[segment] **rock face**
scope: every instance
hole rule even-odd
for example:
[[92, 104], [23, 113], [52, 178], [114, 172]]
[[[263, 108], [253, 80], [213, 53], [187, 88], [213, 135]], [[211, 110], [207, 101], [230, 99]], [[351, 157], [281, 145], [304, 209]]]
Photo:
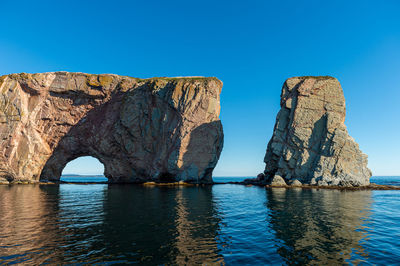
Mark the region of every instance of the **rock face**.
[[14, 74], [0, 77], [0, 180], [28, 180], [32, 181], [45, 180], [59, 180], [62, 170], [68, 162], [82, 156], [93, 156], [105, 165], [105, 175], [110, 181], [119, 182], [168, 181], [187, 181], [203, 183], [212, 182], [212, 172], [219, 158], [223, 145], [223, 133], [219, 115], [220, 109], [219, 96], [223, 83], [215, 78], [192, 77], [188, 78], [163, 78], [141, 79], [108, 74], [94, 75], [80, 73], [55, 72], [38, 74]]
[[371, 172], [367, 167], [367, 156], [360, 151], [357, 143], [350, 137], [344, 124], [345, 118], [345, 101], [342, 89], [337, 79], [330, 77], [297, 77], [286, 80], [283, 86], [281, 96], [281, 109], [278, 113], [272, 138], [269, 143], [264, 161], [267, 165], [264, 171], [265, 179], [271, 183], [275, 176], [282, 176], [289, 185], [295, 179], [304, 184], [321, 185], [356, 186], [368, 185]]

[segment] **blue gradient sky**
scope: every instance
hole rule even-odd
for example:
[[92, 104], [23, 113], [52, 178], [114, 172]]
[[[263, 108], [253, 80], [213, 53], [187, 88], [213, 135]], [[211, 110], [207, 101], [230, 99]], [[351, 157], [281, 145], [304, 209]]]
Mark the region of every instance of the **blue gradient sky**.
[[[2, 0], [1, 5], [0, 26], [0, 74], [24, 72], [72, 71], [94, 73], [112, 73], [138, 77], [199, 75], [219, 77], [224, 83], [221, 99], [221, 117], [225, 134], [225, 145], [218, 165], [214, 172], [215, 176], [251, 176], [263, 171], [264, 166], [263, 159], [267, 144], [271, 136], [279, 106], [280, 89], [285, 78], [301, 75], [330, 75], [338, 78], [343, 87], [347, 106], [346, 124], [351, 136], [355, 138], [363, 151], [369, 155], [369, 165], [375, 175], [400, 175], [400, 15], [400, 1], [309, 1], [173, 1], [18, 1]], [[92, 160], [83, 159], [69, 164], [63, 173], [102, 173], [103, 167]]]

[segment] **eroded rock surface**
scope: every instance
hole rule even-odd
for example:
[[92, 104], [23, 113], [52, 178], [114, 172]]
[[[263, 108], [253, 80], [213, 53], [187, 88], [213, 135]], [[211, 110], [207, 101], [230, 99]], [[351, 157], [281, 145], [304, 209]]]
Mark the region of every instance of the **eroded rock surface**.
[[283, 86], [281, 96], [281, 109], [278, 113], [272, 139], [269, 143], [264, 161], [266, 164], [264, 181], [271, 183], [278, 177], [284, 178], [286, 183], [307, 184], [324, 186], [328, 185], [347, 186], [361, 186], [368, 185], [372, 173], [367, 167], [367, 156], [361, 152], [357, 143], [350, 137], [344, 124], [345, 118], [345, 101], [342, 89], [337, 79], [330, 77], [295, 77], [287, 80]]
[[59, 180], [62, 170], [69, 161], [82, 156], [93, 156], [105, 165], [105, 176], [112, 182], [140, 182], [152, 180], [171, 181], [187, 181], [207, 183], [212, 181], [212, 172], [218, 160], [223, 144], [223, 133], [219, 115], [220, 110], [219, 95], [221, 91], [222, 82], [215, 78], [190, 77], [186, 78], [163, 78], [141, 79], [108, 74], [95, 75], [80, 73], [54, 72], [37, 74], [14, 74], [0, 77], [0, 180], [33, 180]]

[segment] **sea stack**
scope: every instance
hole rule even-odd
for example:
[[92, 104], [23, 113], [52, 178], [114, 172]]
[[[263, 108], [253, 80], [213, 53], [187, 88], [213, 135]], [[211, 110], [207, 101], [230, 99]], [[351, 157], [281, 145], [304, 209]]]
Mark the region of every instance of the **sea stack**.
[[284, 83], [281, 94], [281, 108], [277, 116], [272, 138], [269, 142], [264, 160], [266, 167], [263, 175], [257, 178], [273, 185], [293, 185], [297, 186], [303, 184], [323, 186], [341, 186], [345, 187], [369, 185], [369, 180], [372, 172], [367, 168], [367, 156], [361, 152], [358, 145], [352, 137], [350, 137], [344, 123], [346, 111], [343, 91], [338, 79], [328, 77], [298, 77], [290, 78]]
[[215, 78], [194, 77], [141, 79], [110, 74], [95, 75], [82, 73], [53, 72], [36, 74], [13, 74], [0, 77], [0, 182], [59, 180], [62, 170], [68, 162], [82, 156], [94, 156], [105, 166], [105, 175], [111, 182], [182, 181], [201, 183], [212, 183], [212, 172], [219, 158], [223, 145], [223, 132], [219, 117], [222, 82]]

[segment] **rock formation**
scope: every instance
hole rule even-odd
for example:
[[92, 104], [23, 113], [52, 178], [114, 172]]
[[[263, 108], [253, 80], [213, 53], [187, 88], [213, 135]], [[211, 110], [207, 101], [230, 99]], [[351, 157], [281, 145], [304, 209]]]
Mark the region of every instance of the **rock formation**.
[[223, 144], [222, 126], [218, 117], [220, 110], [219, 98], [222, 82], [215, 78], [192, 77], [184, 78], [162, 78], [140, 79], [109, 74], [95, 75], [81, 73], [54, 72], [38, 74], [14, 74], [0, 77], [0, 181], [26, 180], [30, 181], [49, 180], [59, 180], [62, 170], [69, 161], [82, 156], [93, 156], [105, 165], [105, 175], [110, 181], [117, 182], [169, 181], [184, 181], [204, 183], [212, 182], [212, 172], [218, 160]]
[[273, 184], [282, 184], [282, 177], [287, 184], [305, 184], [318, 185], [359, 186], [368, 185], [371, 172], [367, 167], [367, 156], [360, 151], [357, 143], [350, 137], [344, 124], [345, 116], [345, 101], [342, 89], [337, 79], [330, 77], [296, 77], [286, 80], [283, 86], [281, 96], [281, 109], [278, 114], [272, 138], [269, 143], [264, 161], [267, 165], [264, 172], [265, 177], [259, 175], [258, 179]]

